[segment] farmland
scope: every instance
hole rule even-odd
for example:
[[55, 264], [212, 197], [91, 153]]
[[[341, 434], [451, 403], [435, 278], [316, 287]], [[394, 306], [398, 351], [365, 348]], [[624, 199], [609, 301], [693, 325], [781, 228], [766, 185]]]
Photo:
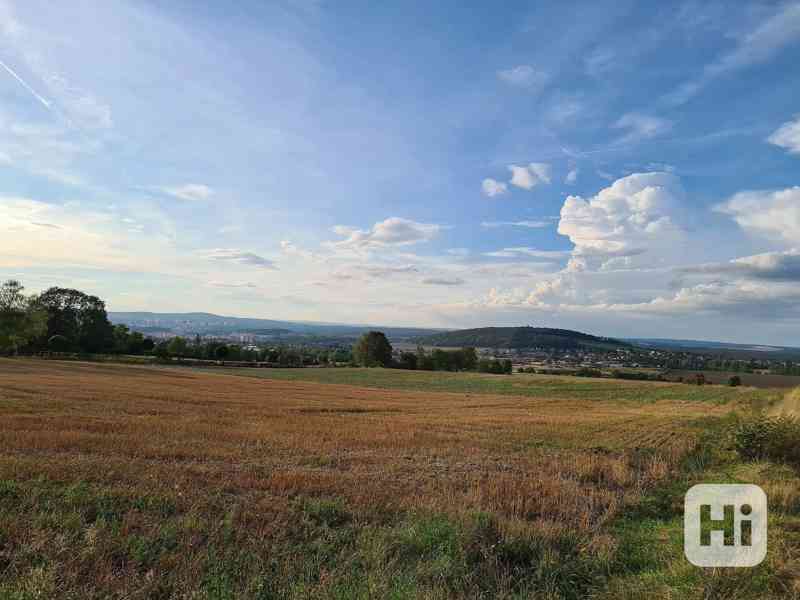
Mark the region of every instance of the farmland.
[[680, 378], [687, 380], [699, 374], [703, 376], [708, 383], [723, 385], [727, 384], [731, 377], [739, 377], [741, 381], [742, 385], [760, 388], [794, 388], [800, 386], [800, 376], [723, 371], [718, 371], [708, 370], [702, 371], [680, 370], [671, 370], [666, 377], [670, 380], [676, 380]]
[[[782, 398], [778, 391], [523, 375], [506, 376], [391, 371], [378, 369], [200, 370], [26, 360], [0, 360], [0, 598], [519, 598], [640, 597], [643, 589], [662, 597], [796, 597], [800, 590], [800, 494], [796, 474], [784, 466], [736, 461], [717, 442], [734, 415]], [[700, 571], [682, 558], [679, 504], [690, 483], [744, 479], [767, 487], [774, 522], [768, 561], [749, 572]]]

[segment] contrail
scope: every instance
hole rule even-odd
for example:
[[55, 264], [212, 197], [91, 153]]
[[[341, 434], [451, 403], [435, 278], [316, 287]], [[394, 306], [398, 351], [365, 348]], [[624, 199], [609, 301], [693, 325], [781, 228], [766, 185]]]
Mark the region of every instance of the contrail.
[[12, 69], [8, 66], [0, 59], [0, 65], [40, 102], [49, 110], [51, 110], [51, 103], [40, 95], [29, 85]]

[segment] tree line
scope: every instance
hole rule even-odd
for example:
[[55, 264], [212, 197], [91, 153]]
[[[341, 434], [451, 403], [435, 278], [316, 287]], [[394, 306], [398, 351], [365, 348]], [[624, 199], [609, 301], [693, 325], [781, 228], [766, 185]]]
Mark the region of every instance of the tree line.
[[350, 364], [358, 366], [437, 371], [473, 371], [502, 374], [512, 372], [511, 361], [481, 358], [474, 347], [451, 350], [435, 349], [428, 352], [420, 345], [415, 352], [401, 352], [396, 356], [384, 332], [372, 331], [364, 334], [351, 350], [340, 348], [248, 348], [212, 340], [202, 340], [198, 335], [191, 341], [179, 335], [167, 340], [156, 341], [122, 324], [114, 325], [109, 321], [104, 302], [98, 297], [70, 288], [52, 287], [37, 295], [25, 295], [23, 284], [13, 279], [0, 285], [0, 354], [49, 352], [91, 354], [153, 355], [161, 359], [190, 358], [205, 360], [256, 361], [291, 367]]
[[214, 340], [203, 340], [198, 336], [190, 340], [180, 336], [158, 341], [130, 329], [124, 324], [113, 325], [108, 318], [104, 302], [99, 298], [74, 289], [52, 287], [38, 295], [26, 295], [22, 284], [14, 279], [0, 284], [0, 354], [38, 353], [45, 352], [88, 354], [151, 355], [161, 359], [190, 358], [205, 360], [256, 361], [269, 362], [278, 366], [297, 367], [313, 364], [347, 364], [353, 362], [350, 350], [319, 348], [294, 348], [288, 347], [253, 349]]
[[447, 350], [437, 348], [427, 352], [422, 346], [418, 346], [415, 352], [403, 351], [396, 358], [392, 347], [384, 333], [379, 331], [371, 331], [361, 336], [353, 348], [353, 362], [360, 366], [436, 371], [475, 371], [487, 373], [508, 374], [512, 373], [512, 364], [510, 360], [503, 360], [480, 358], [475, 347], [466, 347], [461, 349]]
[[143, 353], [149, 346], [152, 350], [153, 342], [137, 332], [131, 332], [124, 326], [114, 327], [108, 319], [104, 302], [97, 297], [73, 289], [52, 287], [38, 295], [26, 295], [22, 284], [15, 280], [9, 280], [0, 285], [0, 353], [13, 354], [25, 351], [43, 351], [97, 353], [119, 351], [130, 353]]

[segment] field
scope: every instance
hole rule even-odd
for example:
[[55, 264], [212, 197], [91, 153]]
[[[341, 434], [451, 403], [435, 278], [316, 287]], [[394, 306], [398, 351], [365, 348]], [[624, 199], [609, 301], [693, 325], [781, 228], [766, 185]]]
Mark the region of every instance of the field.
[[742, 385], [760, 388], [795, 388], [800, 386], [800, 376], [795, 376], [772, 374], [746, 373], [742, 372], [713, 371], [673, 370], [669, 372], [668, 379], [675, 380], [679, 377], [683, 377], [686, 380], [695, 375], [700, 374], [704, 376], [707, 382], [714, 384], [727, 385], [731, 377], [737, 376], [742, 380]]
[[[208, 371], [31, 360], [0, 360], [0, 598], [640, 598], [646, 592], [660, 598], [796, 598], [800, 592], [800, 498], [796, 473], [779, 465], [739, 463], [718, 443], [733, 413], [781, 399], [777, 391], [520, 375], [508, 376], [339, 369]], [[755, 570], [698, 570], [683, 560], [680, 521], [681, 497], [692, 481], [751, 481], [767, 487], [772, 513], [770, 558]]]

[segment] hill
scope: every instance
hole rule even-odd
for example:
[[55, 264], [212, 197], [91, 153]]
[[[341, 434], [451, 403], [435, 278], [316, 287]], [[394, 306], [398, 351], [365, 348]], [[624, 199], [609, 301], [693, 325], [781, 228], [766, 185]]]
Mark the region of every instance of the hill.
[[433, 333], [438, 330], [412, 327], [379, 327], [367, 325], [353, 325], [326, 323], [283, 321], [265, 319], [222, 316], [208, 313], [109, 312], [109, 318], [113, 324], [124, 324], [135, 330], [150, 333], [190, 336], [195, 334], [220, 336], [237, 335], [249, 335], [267, 337], [326, 337], [355, 338], [372, 329], [378, 329], [385, 332], [390, 339], [403, 340]]
[[424, 345], [448, 347], [470, 347], [526, 349], [536, 348], [559, 349], [584, 348], [611, 349], [631, 346], [630, 344], [610, 338], [599, 337], [584, 333], [570, 330], [523, 326], [525, 327], [491, 327], [444, 332], [419, 338], [418, 342]]

